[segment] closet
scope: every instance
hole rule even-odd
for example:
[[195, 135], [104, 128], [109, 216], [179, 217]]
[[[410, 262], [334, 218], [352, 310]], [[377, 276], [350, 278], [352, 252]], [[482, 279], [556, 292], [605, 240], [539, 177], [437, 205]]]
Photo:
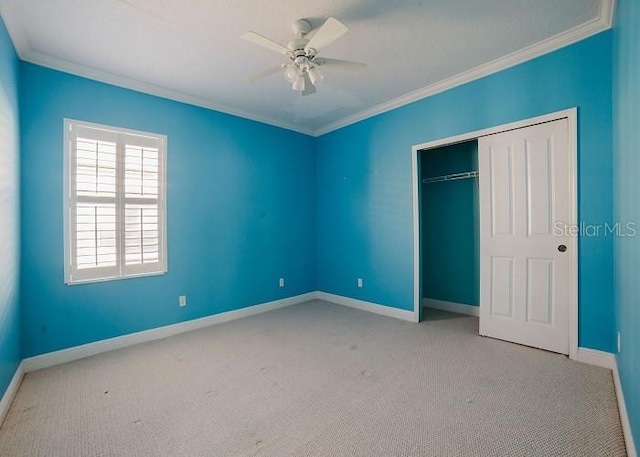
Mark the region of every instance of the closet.
[[577, 111], [573, 109], [453, 137], [415, 146], [414, 176], [415, 230], [415, 309], [422, 320], [437, 319], [445, 316], [429, 308], [479, 316], [479, 335], [578, 357], [578, 237], [565, 228], [577, 226]]
[[480, 272], [478, 163], [478, 141], [474, 140], [421, 151], [418, 155], [420, 177], [421, 265], [422, 296], [425, 307], [423, 314], [424, 319], [437, 314], [430, 310], [435, 309], [478, 315]]

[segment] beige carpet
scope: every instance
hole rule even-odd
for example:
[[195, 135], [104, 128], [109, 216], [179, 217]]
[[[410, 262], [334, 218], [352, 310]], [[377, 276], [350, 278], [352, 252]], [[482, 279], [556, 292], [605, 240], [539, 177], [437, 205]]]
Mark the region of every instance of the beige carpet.
[[178, 456], [619, 456], [626, 455], [610, 371], [570, 361], [566, 357], [477, 336], [478, 319], [429, 310], [430, 319], [422, 324], [413, 324], [316, 301], [113, 352], [27, 374], [0, 434], [1, 457]]

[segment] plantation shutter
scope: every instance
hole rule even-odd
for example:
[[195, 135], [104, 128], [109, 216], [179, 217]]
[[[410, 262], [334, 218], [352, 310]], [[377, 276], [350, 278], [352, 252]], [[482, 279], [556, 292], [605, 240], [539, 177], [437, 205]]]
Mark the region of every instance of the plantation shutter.
[[153, 139], [141, 138], [128, 138], [124, 148], [124, 247], [124, 268], [133, 271], [143, 272], [155, 269], [161, 257], [161, 241], [163, 237], [163, 228], [160, 223], [161, 202], [160, 198], [162, 185], [161, 180], [163, 173], [161, 166], [159, 145]]
[[158, 274], [166, 271], [165, 217], [164, 194], [165, 137], [141, 134], [71, 121], [65, 121], [65, 130], [67, 134], [66, 189], [66, 283], [72, 283], [114, 279], [149, 274]]

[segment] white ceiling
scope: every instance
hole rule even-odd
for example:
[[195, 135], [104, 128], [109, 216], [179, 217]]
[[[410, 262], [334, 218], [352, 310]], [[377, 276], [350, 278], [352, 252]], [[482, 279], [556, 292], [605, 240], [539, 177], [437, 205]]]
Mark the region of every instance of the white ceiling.
[[[614, 0], [267, 0], [0, 0], [0, 10], [21, 58], [31, 62], [154, 94], [203, 106], [311, 134], [317, 135], [524, 61], [610, 28]], [[247, 82], [247, 76], [286, 61], [286, 58], [240, 39], [245, 31], [254, 31], [285, 45], [292, 37], [291, 24], [297, 18], [306, 18], [317, 28], [331, 15], [350, 27], [347, 34], [322, 52], [323, 56], [368, 63], [364, 78], [326, 72], [326, 80], [315, 95], [300, 97], [279, 73], [256, 83]]]

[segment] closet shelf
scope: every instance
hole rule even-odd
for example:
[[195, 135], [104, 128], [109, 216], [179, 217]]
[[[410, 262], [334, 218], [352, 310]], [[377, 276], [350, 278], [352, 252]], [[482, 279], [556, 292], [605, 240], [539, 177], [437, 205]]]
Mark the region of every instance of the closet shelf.
[[424, 184], [430, 183], [448, 181], [473, 178], [478, 178], [478, 171], [473, 171], [471, 172], [456, 173], [447, 175], [428, 178], [424, 178], [423, 181]]

